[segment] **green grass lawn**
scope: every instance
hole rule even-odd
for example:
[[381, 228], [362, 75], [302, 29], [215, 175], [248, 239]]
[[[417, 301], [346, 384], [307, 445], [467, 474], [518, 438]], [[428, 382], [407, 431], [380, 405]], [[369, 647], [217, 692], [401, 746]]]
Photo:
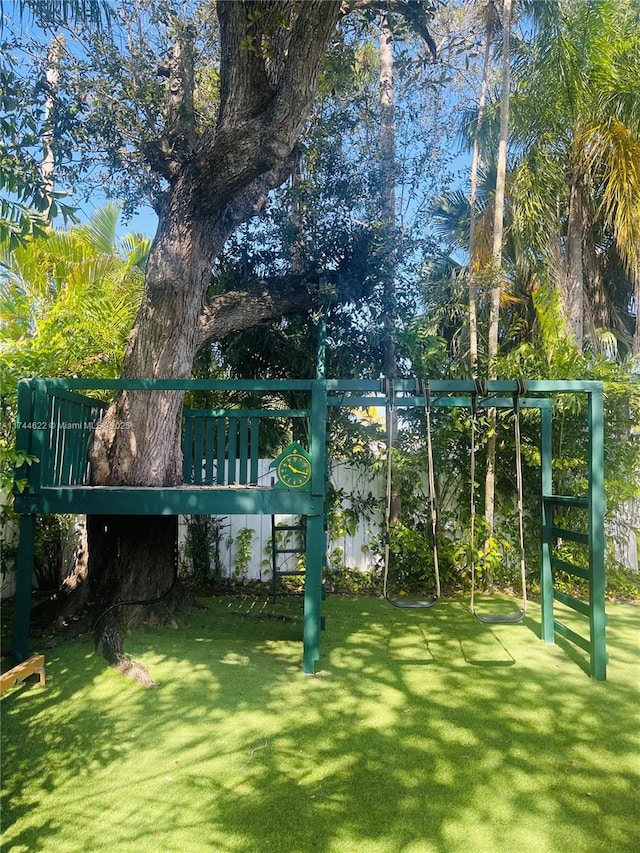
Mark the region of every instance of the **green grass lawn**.
[[539, 607], [534, 603], [524, 624], [489, 626], [474, 621], [462, 601], [447, 601], [428, 611], [400, 611], [375, 598], [327, 600], [327, 625], [317, 677], [301, 674], [301, 616], [297, 599], [277, 605], [295, 616], [288, 622], [258, 616], [268, 611], [237, 600], [207, 599], [207, 609], [184, 618], [178, 630], [143, 628], [128, 637], [128, 652], [148, 666], [159, 688], [141, 689], [106, 667], [87, 641], [76, 641], [47, 653], [47, 687], [22, 686], [2, 698], [3, 849], [12, 853], [137, 853], [262, 852], [386, 853], [637, 853], [640, 846], [640, 606], [608, 605], [609, 681], [596, 684], [585, 673], [581, 653], [562, 645], [546, 646], [538, 640]]

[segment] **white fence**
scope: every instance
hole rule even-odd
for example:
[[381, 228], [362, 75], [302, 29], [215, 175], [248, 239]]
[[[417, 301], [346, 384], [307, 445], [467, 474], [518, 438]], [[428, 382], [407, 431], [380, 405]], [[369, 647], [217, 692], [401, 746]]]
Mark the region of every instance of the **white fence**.
[[[257, 515], [234, 515], [220, 518], [222, 536], [219, 548], [219, 558], [223, 577], [241, 576], [251, 579], [268, 580], [271, 576], [271, 551], [272, 523], [271, 516]], [[380, 539], [382, 514], [378, 512], [368, 519], [360, 515], [356, 528], [349, 531], [346, 524], [340, 524], [340, 516], [329, 532], [328, 555], [347, 567], [367, 572], [376, 566], [375, 542]], [[384, 478], [379, 476], [375, 477], [361, 467], [334, 464], [330, 476], [333, 487], [344, 494], [343, 511], [375, 500], [380, 501], [384, 498]], [[251, 552], [248, 562], [244, 566], [245, 554], [239, 559], [239, 552], [244, 550], [242, 542], [245, 530], [252, 531], [250, 544]], [[271, 460], [261, 460], [259, 468], [259, 482], [266, 482], [273, 473], [269, 468]], [[296, 516], [279, 515], [275, 517], [276, 524], [295, 524], [298, 520]], [[187, 528], [186, 518], [181, 518], [179, 527], [180, 545], [184, 545]], [[279, 569], [284, 568], [285, 561], [295, 562], [295, 555], [279, 555]]]

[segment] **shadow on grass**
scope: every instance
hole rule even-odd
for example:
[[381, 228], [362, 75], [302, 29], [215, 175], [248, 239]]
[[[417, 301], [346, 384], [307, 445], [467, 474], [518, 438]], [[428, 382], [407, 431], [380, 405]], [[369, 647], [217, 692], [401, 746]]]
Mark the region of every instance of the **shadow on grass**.
[[[209, 610], [192, 614], [179, 631], [140, 630], [130, 638], [129, 649], [161, 682], [158, 690], [138, 689], [107, 670], [86, 643], [73, 643], [48, 658], [48, 687], [15, 691], [2, 701], [6, 849], [14, 851], [240, 851], [398, 853], [477, 853], [519, 850], [561, 851], [635, 853], [640, 771], [638, 765], [637, 684], [630, 659], [617, 683], [596, 684], [585, 678], [559, 649], [538, 643], [529, 624], [489, 627], [476, 622], [460, 602], [443, 602], [425, 614], [399, 612], [374, 599], [327, 601], [328, 624], [318, 676], [302, 676], [299, 603], [284, 602], [282, 611], [292, 622], [239, 614], [236, 602], [211, 601]], [[623, 610], [614, 630], [626, 652], [640, 613]]]

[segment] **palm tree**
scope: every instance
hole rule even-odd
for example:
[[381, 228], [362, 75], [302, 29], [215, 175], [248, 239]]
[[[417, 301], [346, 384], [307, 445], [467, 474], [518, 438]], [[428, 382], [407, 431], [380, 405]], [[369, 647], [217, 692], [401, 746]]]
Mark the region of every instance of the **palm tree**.
[[626, 317], [640, 266], [640, 15], [634, 0], [591, 0], [587, 3], [569, 3], [564, 0], [550, 0], [545, 3], [529, 3], [535, 30], [533, 40], [520, 48], [514, 70], [513, 131], [523, 154], [513, 185], [514, 228], [522, 244], [555, 276], [577, 345], [582, 348], [586, 329], [594, 330], [594, 309], [608, 301], [603, 271], [615, 250], [629, 283], [618, 308]]
[[[496, 378], [500, 305], [502, 289], [501, 283], [503, 277], [502, 266], [504, 234], [505, 204], [505, 194], [507, 170], [507, 149], [509, 130], [510, 88], [510, 45], [512, 0], [503, 0], [502, 89], [500, 107], [500, 127], [496, 171], [496, 181], [491, 262], [492, 272], [492, 283], [490, 301], [488, 340], [488, 351], [489, 379]], [[489, 551], [494, 533], [495, 517], [495, 478], [497, 409], [491, 406], [487, 411], [489, 426], [487, 445], [485, 480], [485, 521], [486, 529], [485, 552]], [[490, 588], [493, 582], [490, 576], [487, 580]]]
[[87, 224], [65, 231], [50, 229], [42, 236], [26, 242], [0, 257], [0, 326], [2, 330], [3, 388], [9, 389], [24, 375], [50, 375], [110, 377], [119, 374], [126, 337], [131, 329], [142, 295], [144, 268], [151, 241], [139, 235], [127, 235], [122, 241], [117, 240], [118, 206], [109, 204], [94, 214]]
[[469, 351], [472, 376], [477, 376], [478, 366], [478, 346], [476, 272], [480, 265], [476, 256], [477, 247], [478, 213], [477, 207], [478, 175], [480, 160], [480, 144], [479, 135], [486, 104], [492, 39], [498, 22], [498, 16], [493, 0], [489, 1], [484, 9], [485, 37], [482, 72], [481, 89], [478, 105], [477, 119], [473, 142], [469, 203], [469, 318]]

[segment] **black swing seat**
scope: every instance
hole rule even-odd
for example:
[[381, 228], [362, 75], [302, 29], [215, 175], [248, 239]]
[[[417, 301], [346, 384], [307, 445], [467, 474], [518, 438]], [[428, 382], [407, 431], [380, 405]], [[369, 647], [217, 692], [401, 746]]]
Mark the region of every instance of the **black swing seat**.
[[526, 609], [522, 608], [520, 610], [505, 614], [492, 614], [482, 615], [473, 610], [473, 615], [481, 622], [488, 624], [503, 624], [516, 623], [522, 621], [526, 614]]
[[402, 609], [425, 609], [433, 606], [439, 601], [439, 596], [436, 596], [430, 599], [423, 600], [403, 599], [396, 599], [386, 596], [387, 601], [392, 605]]

